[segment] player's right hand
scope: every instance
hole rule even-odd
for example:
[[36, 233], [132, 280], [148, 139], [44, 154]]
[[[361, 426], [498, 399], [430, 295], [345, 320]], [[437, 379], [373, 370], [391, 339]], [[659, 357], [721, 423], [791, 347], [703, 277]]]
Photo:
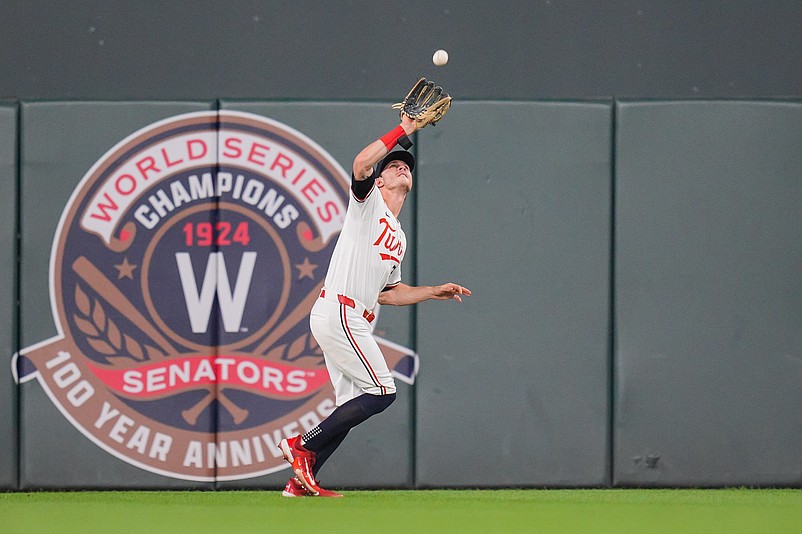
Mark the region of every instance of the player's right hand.
[[442, 285], [433, 287], [433, 299], [440, 300], [447, 300], [454, 299], [462, 303], [462, 299], [461, 295], [468, 296], [472, 294], [469, 289], [460, 285], [453, 283], [447, 283]]

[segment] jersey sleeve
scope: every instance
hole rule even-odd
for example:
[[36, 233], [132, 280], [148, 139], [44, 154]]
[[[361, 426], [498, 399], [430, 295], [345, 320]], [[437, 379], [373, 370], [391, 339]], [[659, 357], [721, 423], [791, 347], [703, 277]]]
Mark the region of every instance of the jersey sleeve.
[[393, 271], [389, 277], [387, 282], [383, 290], [391, 289], [397, 285], [401, 282], [401, 265], [399, 264]]

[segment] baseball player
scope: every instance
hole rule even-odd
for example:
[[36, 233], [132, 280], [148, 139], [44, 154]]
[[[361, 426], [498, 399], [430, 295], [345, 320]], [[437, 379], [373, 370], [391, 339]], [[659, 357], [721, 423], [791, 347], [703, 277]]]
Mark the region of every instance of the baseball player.
[[472, 292], [461, 285], [450, 283], [437, 286], [410, 286], [401, 282], [401, 265], [408, 245], [398, 217], [413, 182], [414, 156], [406, 150], [393, 150], [397, 144], [408, 150], [412, 144], [408, 136], [427, 124], [402, 113], [400, 125], [363, 149], [354, 159], [350, 199], [343, 227], [333, 253], [323, 289], [310, 314], [311, 331], [322, 349], [336, 396], [336, 408], [330, 416], [305, 434], [282, 440], [280, 444], [284, 457], [292, 466], [296, 476], [290, 479], [282, 495], [291, 497], [306, 496], [342, 497], [339, 493], [321, 488], [316, 478], [319, 469], [342, 442], [352, 428], [389, 407], [396, 398], [396, 388], [393, 378], [377, 343], [372, 336], [373, 309], [375, 305], [410, 305], [431, 299], [460, 301]]

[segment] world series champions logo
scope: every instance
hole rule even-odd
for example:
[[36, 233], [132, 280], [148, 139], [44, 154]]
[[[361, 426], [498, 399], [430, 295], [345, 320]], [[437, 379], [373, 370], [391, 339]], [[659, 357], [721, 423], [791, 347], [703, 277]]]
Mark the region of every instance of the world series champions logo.
[[[62, 214], [53, 243], [50, 262], [50, 299], [58, 335], [21, 351], [13, 360], [13, 370], [20, 383], [36, 378], [63, 415], [89, 439], [118, 458], [148, 471], [180, 479], [203, 481], [244, 479], [287, 468], [278, 445], [281, 439], [312, 429], [336, 407], [322, 353], [310, 332], [307, 317], [322, 287], [326, 269], [346, 212], [350, 177], [330, 155], [305, 135], [281, 123], [255, 114], [215, 110], [174, 116], [138, 130], [112, 148], [93, 165], [75, 189]], [[376, 337], [395, 376], [411, 385], [417, 372], [418, 358], [412, 350]]]

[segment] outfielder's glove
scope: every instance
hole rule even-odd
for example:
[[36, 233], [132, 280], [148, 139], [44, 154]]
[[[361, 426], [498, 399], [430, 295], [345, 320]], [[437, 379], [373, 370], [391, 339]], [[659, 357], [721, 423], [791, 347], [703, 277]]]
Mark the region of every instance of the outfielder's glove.
[[436, 86], [434, 82], [421, 78], [412, 88], [402, 102], [393, 105], [392, 108], [400, 110], [400, 115], [405, 115], [416, 121], [418, 129], [422, 128], [430, 124], [434, 126], [447, 112], [451, 106], [451, 97], [440, 86]]

